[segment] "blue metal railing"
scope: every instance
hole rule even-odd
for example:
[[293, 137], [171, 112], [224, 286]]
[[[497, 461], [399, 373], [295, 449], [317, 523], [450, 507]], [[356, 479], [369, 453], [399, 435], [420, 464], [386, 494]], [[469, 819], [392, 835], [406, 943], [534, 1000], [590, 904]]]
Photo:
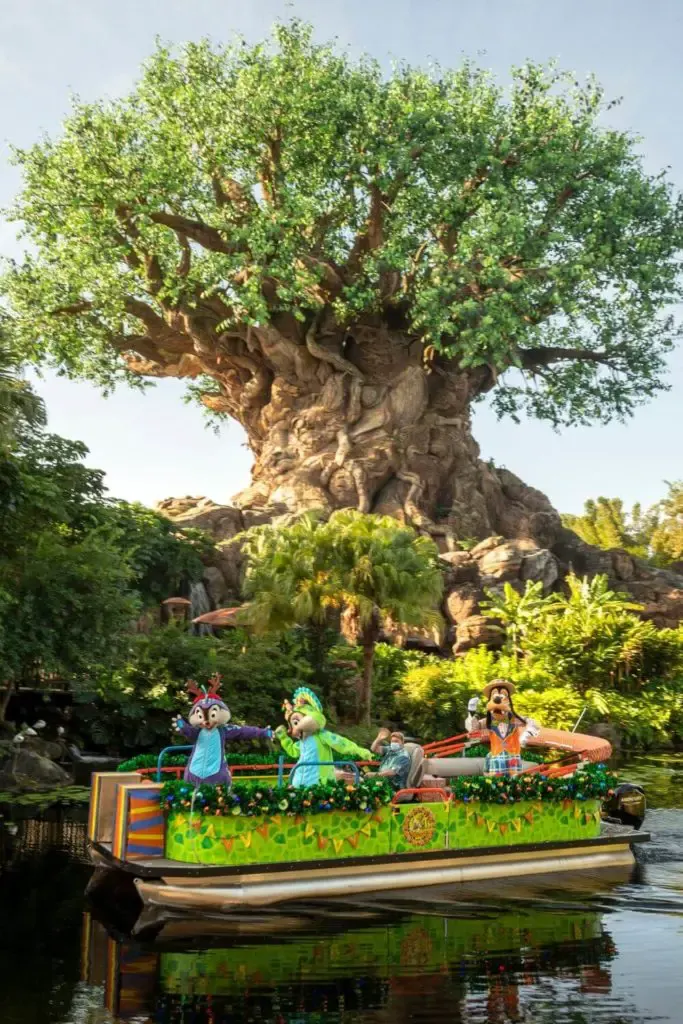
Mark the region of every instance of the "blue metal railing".
[[[297, 769], [312, 765], [350, 768], [353, 773], [356, 785], [360, 780], [360, 773], [356, 763], [349, 761], [307, 761], [295, 764], [290, 773], [289, 778], [291, 782]], [[157, 783], [162, 781], [162, 768], [164, 757], [169, 754], [174, 754], [193, 750], [193, 745], [174, 745], [163, 748], [157, 759], [156, 778]], [[285, 758], [283, 754], [278, 757], [278, 780], [277, 785], [280, 787], [284, 785], [284, 770]]]
[[178, 753], [184, 751], [191, 751], [194, 747], [191, 745], [175, 745], [164, 748], [159, 754], [157, 762], [156, 779], [157, 784], [162, 781], [162, 765], [164, 756], [171, 752], [174, 753]]

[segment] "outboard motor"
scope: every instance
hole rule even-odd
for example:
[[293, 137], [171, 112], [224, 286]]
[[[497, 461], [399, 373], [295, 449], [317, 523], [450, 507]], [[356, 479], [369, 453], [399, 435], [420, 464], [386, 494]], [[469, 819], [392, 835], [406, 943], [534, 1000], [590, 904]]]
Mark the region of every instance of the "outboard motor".
[[603, 816], [605, 820], [631, 827], [636, 830], [640, 829], [644, 821], [646, 810], [646, 798], [643, 788], [634, 784], [624, 783], [617, 786], [612, 794], [603, 802]]

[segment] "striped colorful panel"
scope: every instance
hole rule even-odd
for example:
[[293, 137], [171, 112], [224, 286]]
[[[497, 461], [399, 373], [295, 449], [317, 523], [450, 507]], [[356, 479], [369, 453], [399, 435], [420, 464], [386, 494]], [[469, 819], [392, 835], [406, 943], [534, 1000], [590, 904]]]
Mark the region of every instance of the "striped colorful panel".
[[120, 981], [118, 1005], [118, 1014], [122, 1016], [144, 1015], [144, 1011], [148, 1008], [156, 987], [158, 958], [157, 954], [140, 954], [131, 952], [124, 946], [121, 954], [119, 970], [120, 976]]
[[92, 841], [97, 841], [97, 830], [101, 783], [101, 776], [93, 773], [91, 783], [91, 791], [88, 822], [88, 838]]
[[149, 785], [136, 788], [127, 787], [128, 799], [128, 819], [126, 843], [126, 859], [138, 859], [163, 856], [165, 843], [165, 822], [159, 800], [159, 791], [162, 787]]

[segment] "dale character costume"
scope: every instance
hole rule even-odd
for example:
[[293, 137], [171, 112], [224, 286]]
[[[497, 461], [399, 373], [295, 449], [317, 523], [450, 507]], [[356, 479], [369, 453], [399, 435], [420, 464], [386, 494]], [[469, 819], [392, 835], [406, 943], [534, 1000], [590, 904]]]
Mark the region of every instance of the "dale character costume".
[[297, 759], [297, 765], [290, 775], [290, 784], [296, 788], [314, 785], [335, 778], [335, 769], [333, 765], [317, 763], [344, 760], [372, 760], [374, 755], [370, 751], [327, 729], [322, 706], [317, 696], [309, 688], [301, 687], [294, 692], [293, 704], [286, 700], [283, 707], [288, 728], [280, 725], [274, 732], [286, 755]]

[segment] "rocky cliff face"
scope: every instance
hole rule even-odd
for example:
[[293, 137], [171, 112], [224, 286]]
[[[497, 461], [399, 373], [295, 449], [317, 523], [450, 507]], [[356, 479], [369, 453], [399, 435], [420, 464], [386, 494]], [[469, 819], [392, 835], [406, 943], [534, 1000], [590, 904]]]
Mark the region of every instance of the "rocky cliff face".
[[[655, 569], [620, 549], [605, 551], [587, 545], [574, 534], [558, 525], [549, 503], [546, 515], [539, 514], [530, 526], [529, 535], [510, 539], [500, 535], [488, 537], [468, 551], [448, 549], [448, 544], [441, 543], [445, 582], [444, 615], [448, 629], [426, 633], [404, 631], [387, 623], [387, 637], [400, 644], [409, 643], [429, 649], [461, 653], [482, 643], [492, 646], [501, 644], [501, 632], [479, 612], [485, 589], [500, 587], [506, 582], [521, 590], [527, 580], [542, 582], [545, 593], [559, 589], [566, 574], [571, 570], [580, 575], [606, 574], [613, 589], [628, 593], [643, 606], [643, 615], [660, 627], [675, 627], [683, 618], [683, 576], [670, 571]], [[168, 498], [157, 505], [157, 510], [181, 526], [200, 528], [215, 538], [217, 551], [205, 568], [204, 583], [215, 608], [240, 600], [243, 560], [237, 535], [251, 526], [286, 519], [288, 510], [278, 507], [243, 509], [217, 504], [207, 498]]]

